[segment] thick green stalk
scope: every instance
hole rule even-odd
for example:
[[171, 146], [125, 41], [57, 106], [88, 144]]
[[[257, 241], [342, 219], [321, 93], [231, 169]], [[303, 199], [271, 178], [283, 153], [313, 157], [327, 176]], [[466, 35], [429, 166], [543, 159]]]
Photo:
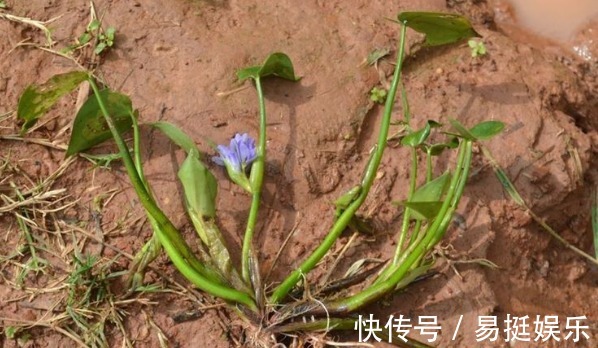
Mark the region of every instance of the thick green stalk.
[[258, 212], [261, 198], [261, 193], [263, 182], [265, 165], [266, 151], [266, 114], [264, 97], [260, 78], [256, 77], [255, 82], [258, 95], [260, 114], [260, 129], [257, 152], [257, 160], [253, 163], [251, 171], [250, 181], [252, 192], [252, 201], [242, 247], [242, 276], [244, 281], [250, 285], [250, 267], [249, 260], [251, 252], [253, 237], [258, 216]]
[[[395, 273], [401, 265], [411, 253], [413, 253], [416, 247], [420, 244], [422, 240], [430, 235], [436, 235], [439, 224], [444, 217], [445, 211], [441, 210], [435, 219], [433, 224], [420, 233], [421, 223], [419, 220], [416, 224], [414, 234], [418, 234], [412, 236], [410, 243], [406, 250], [397, 256], [399, 257], [383, 271], [374, 282], [374, 285], [380, 284], [384, 281], [388, 280], [391, 274]], [[452, 199], [453, 195], [452, 195], [456, 188], [459, 181], [457, 181], [461, 171], [461, 166], [465, 158], [465, 148], [463, 143], [459, 148], [457, 164], [445, 201], [444, 205], [448, 204]]]
[[[129, 291], [131, 292], [142, 285], [146, 266], [162, 253], [162, 247], [156, 233], [154, 232], [151, 238], [135, 256], [131, 263], [129, 281]], [[133, 128], [133, 142], [134, 146], [133, 149], [135, 167], [140, 179], [149, 195], [153, 198], [145, 177], [142, 164], [140, 146], [140, 137], [138, 123], [134, 114], [130, 112]], [[148, 219], [154, 231], [158, 226], [154, 219], [148, 215]]]
[[463, 160], [457, 164], [461, 168], [462, 172], [460, 175], [462, 178], [459, 182], [452, 199], [451, 205], [449, 210], [444, 218], [442, 223], [435, 232], [434, 238], [430, 242], [428, 246], [430, 248], [437, 244], [444, 235], [449, 225], [453, 219], [453, 215], [457, 208], [463, 193], [466, 183], [467, 183], [470, 167], [472, 147], [472, 141], [466, 140], [465, 142], [466, 152]]
[[141, 203], [149, 216], [155, 220], [157, 229], [155, 231], [168, 255], [179, 271], [199, 288], [213, 295], [223, 299], [243, 304], [255, 310], [255, 305], [252, 298], [248, 295], [219, 283], [216, 276], [207, 269], [203, 265], [193, 254], [172, 223], [159, 208], [147, 191], [142, 180], [137, 172], [135, 164], [124, 141], [120, 135], [102, 99], [99, 95], [99, 90], [91, 74], [88, 79], [96, 97], [101, 111], [116, 143], [129, 177]]
[[329, 312], [333, 315], [341, 313], [345, 313], [353, 311], [378, 299], [394, 289], [396, 285], [406, 274], [419, 259], [429, 250], [431, 241], [437, 238], [439, 229], [446, 226], [450, 221], [456, 206], [452, 205], [459, 200], [454, 198], [453, 194], [457, 194], [461, 187], [465, 184], [467, 177], [461, 173], [468, 174], [461, 169], [469, 167], [471, 160], [471, 141], [465, 140], [461, 146], [458, 163], [448, 191], [447, 196], [436, 220], [435, 220], [423, 239], [417, 243], [411, 251], [404, 254], [397, 267], [387, 279], [370, 287], [365, 289], [357, 294], [347, 298], [335, 301], [326, 305]]
[[[402, 225], [397, 246], [392, 264], [396, 264], [401, 254], [406, 236], [409, 228], [411, 211], [408, 207], [405, 207]], [[411, 200], [415, 191], [417, 176], [418, 166], [417, 149], [414, 147], [411, 148], [412, 158], [412, 162], [410, 176], [410, 184], [409, 188], [407, 202], [412, 201]]]
[[340, 234], [344, 231], [356, 212], [365, 200], [373, 183], [386, 146], [391, 117], [398, 85], [399, 83], [404, 55], [404, 44], [406, 32], [406, 26], [401, 26], [401, 32], [398, 57], [391, 86], [386, 100], [384, 113], [380, 128], [378, 140], [374, 153], [367, 165], [362, 182], [362, 190], [356, 199], [352, 202], [349, 205], [338, 218], [327, 235], [322, 242], [310, 256], [277, 287], [274, 291], [270, 298], [270, 303], [279, 303], [305, 274], [312, 270], [315, 266], [325, 255], [332, 246]]
[[426, 182], [430, 182], [431, 181], [433, 177], [432, 164], [432, 156], [429, 151], [427, 151], [426, 162]]

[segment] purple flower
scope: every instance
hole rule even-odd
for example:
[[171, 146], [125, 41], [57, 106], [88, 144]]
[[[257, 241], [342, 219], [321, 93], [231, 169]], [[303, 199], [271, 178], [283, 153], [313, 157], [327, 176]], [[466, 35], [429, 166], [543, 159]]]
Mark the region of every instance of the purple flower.
[[241, 134], [237, 133], [230, 141], [230, 145], [228, 147], [224, 145], [217, 145], [217, 151], [219, 152], [219, 156], [213, 157], [213, 161], [217, 164], [225, 167], [238, 173], [245, 173], [245, 171], [249, 166], [257, 157], [255, 142], [256, 141], [246, 133]]
[[257, 157], [257, 152], [255, 144], [255, 140], [246, 133], [241, 134], [237, 133], [231, 140], [229, 146], [222, 145], [218, 145], [217, 148], [219, 155], [212, 158], [215, 163], [226, 168], [228, 174], [231, 180], [242, 187], [248, 192], [252, 193], [252, 187], [248, 177], [247, 176], [247, 170], [253, 161], [255, 161]]

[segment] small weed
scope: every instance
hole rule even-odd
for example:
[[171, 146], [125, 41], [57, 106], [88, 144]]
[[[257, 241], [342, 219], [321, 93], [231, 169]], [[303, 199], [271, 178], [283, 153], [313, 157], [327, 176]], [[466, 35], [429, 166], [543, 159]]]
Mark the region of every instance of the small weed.
[[6, 3], [4, 2], [6, 1], [0, 0], [0, 9], [6, 9], [7, 7]]
[[[6, 337], [10, 339], [14, 339], [17, 335], [19, 331], [19, 328], [14, 326], [8, 326], [4, 328], [4, 333]], [[1, 5], [3, 3], [0, 3], [0, 7]]]
[[474, 57], [483, 56], [487, 54], [487, 50], [483, 41], [481, 40], [474, 39], [470, 39], [469, 41], [468, 39], [468, 45], [471, 49], [471, 56]]
[[103, 347], [108, 346], [104, 331], [107, 323], [112, 323], [118, 326], [122, 325], [122, 311], [114, 307], [116, 299], [109, 288], [110, 280], [123, 275], [118, 272], [110, 272], [111, 261], [101, 265], [97, 256], [93, 255], [73, 256], [74, 268], [65, 283], [69, 286], [65, 312], [74, 324], [74, 328], [68, 329], [73, 335], [77, 335], [91, 347]]
[[100, 55], [105, 52], [114, 45], [114, 42], [116, 30], [114, 27], [109, 27], [105, 30], [102, 28], [100, 20], [94, 18], [88, 25], [84, 33], [80, 35], [75, 44], [70, 45], [63, 50], [63, 53], [70, 53], [88, 46], [93, 46], [93, 50], [96, 55]]
[[371, 100], [376, 103], [381, 104], [385, 102], [387, 94], [387, 90], [383, 88], [374, 87], [370, 92], [370, 100]]

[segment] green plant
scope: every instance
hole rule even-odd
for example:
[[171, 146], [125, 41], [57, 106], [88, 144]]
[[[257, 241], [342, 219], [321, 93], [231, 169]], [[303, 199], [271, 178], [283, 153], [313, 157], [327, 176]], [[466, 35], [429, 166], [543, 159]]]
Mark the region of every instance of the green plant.
[[468, 45], [471, 49], [471, 56], [475, 58], [475, 57], [482, 56], [486, 55], [487, 51], [487, 50], [483, 41], [481, 40], [471, 39], [469, 40], [468, 41]]
[[[385, 97], [385, 106], [377, 139], [362, 176], [355, 185], [335, 202], [337, 214], [326, 236], [298, 267], [269, 292], [262, 282], [257, 254], [254, 249], [253, 240], [260, 204], [267, 155], [266, 150], [267, 115], [262, 84], [271, 76], [298, 82], [291, 59], [284, 53], [272, 53], [260, 64], [236, 71], [239, 81], [251, 80], [255, 86], [259, 108], [259, 131], [257, 144], [248, 134], [236, 134], [228, 146], [217, 146], [218, 156], [213, 161], [225, 167], [231, 180], [252, 196], [242, 244], [240, 271], [235, 268], [216, 221], [217, 182], [205, 163], [205, 159], [192, 139], [174, 125], [164, 122], [151, 123], [150, 126], [160, 131], [186, 152], [187, 157], [180, 167], [178, 177], [183, 189], [187, 214], [202, 243], [196, 255], [177, 229], [159, 207], [143, 171], [141, 156], [138, 115], [129, 97], [111, 90], [98, 82], [90, 71], [76, 71], [55, 76], [40, 86], [29, 86], [19, 100], [18, 117], [24, 121], [22, 133], [26, 133], [60, 96], [68, 93], [85, 80], [89, 83], [93, 93], [76, 114], [67, 155], [76, 155], [111, 138], [115, 141], [122, 161], [154, 232], [153, 236], [134, 258], [130, 273], [131, 291], [143, 289], [142, 281], [144, 268], [163, 250], [181, 273], [198, 288], [230, 304], [232, 308], [264, 335], [260, 340], [262, 345], [271, 345], [275, 335], [300, 331], [352, 328], [356, 320], [345, 316], [407, 285], [430, 268], [434, 263], [432, 252], [447, 230], [463, 193], [471, 164], [473, 143], [494, 136], [502, 130], [503, 124], [495, 121], [483, 122], [469, 129], [455, 120], [450, 121], [453, 130], [443, 133], [449, 137], [438, 143], [431, 135], [442, 127], [440, 123], [430, 120], [420, 129], [413, 129], [405, 90], [401, 87], [401, 73], [405, 56], [405, 39], [408, 26], [425, 34], [427, 45], [442, 45], [477, 35], [467, 20], [459, 15], [418, 12], [399, 13], [400, 33], [395, 69], [389, 91], [375, 90], [378, 103]], [[356, 220], [356, 214], [370, 192], [386, 149], [396, 95], [400, 87], [405, 130], [399, 143], [410, 150], [412, 159], [410, 183], [406, 199], [396, 203], [404, 208], [403, 221], [397, 235], [397, 246], [394, 258], [376, 275], [370, 268], [362, 279], [372, 278], [369, 285], [346, 297], [307, 297], [305, 301], [295, 301], [292, 292], [310, 292], [305, 277], [326, 255], [344, 230]], [[86, 284], [87, 288], [103, 289], [106, 277], [89, 276], [89, 260], [77, 259], [79, 271], [73, 273], [72, 284]], [[453, 149], [458, 151], [454, 168], [434, 178], [434, 157]], [[426, 157], [425, 180], [418, 188], [418, 163], [421, 156]], [[124, 141], [122, 133], [133, 130], [133, 141], [130, 146]], [[80, 318], [73, 318], [84, 327], [91, 327]], [[338, 281], [349, 283], [352, 279], [348, 276]], [[86, 291], [82, 301], [90, 301]]]
[[376, 103], [383, 104], [384, 104], [385, 100], [386, 100], [387, 92], [384, 88], [373, 87], [370, 92], [370, 100], [371, 100]]
[[[93, 18], [88, 25], [86, 29], [77, 39], [75, 43], [66, 47], [63, 51], [63, 53], [69, 53], [83, 48], [87, 46], [92, 46], [95, 55], [100, 55], [113, 47], [116, 33], [116, 28], [111, 26], [103, 30], [100, 20], [92, 16]], [[92, 8], [92, 13], [96, 13], [93, 10]]]

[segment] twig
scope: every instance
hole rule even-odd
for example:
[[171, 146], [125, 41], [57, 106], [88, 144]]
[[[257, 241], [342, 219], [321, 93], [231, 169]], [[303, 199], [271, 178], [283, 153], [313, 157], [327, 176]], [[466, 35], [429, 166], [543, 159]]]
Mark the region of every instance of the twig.
[[268, 281], [272, 272], [276, 265], [283, 251], [286, 247], [291, 238], [294, 234], [301, 220], [301, 216], [300, 215], [295, 224], [291, 230], [288, 234], [276, 255], [270, 268], [264, 280], [264, 283]]
[[493, 167], [496, 175], [500, 182], [508, 193], [513, 201], [528, 213], [536, 223], [537, 223], [547, 232], [566, 247], [570, 249], [579, 255], [585, 258], [595, 265], [598, 265], [598, 259], [596, 259], [570, 243], [563, 238], [542, 219], [531, 210], [516, 189], [514, 185], [510, 180], [505, 172], [496, 161], [493, 157], [489, 149], [484, 146], [480, 146], [484, 155]]

